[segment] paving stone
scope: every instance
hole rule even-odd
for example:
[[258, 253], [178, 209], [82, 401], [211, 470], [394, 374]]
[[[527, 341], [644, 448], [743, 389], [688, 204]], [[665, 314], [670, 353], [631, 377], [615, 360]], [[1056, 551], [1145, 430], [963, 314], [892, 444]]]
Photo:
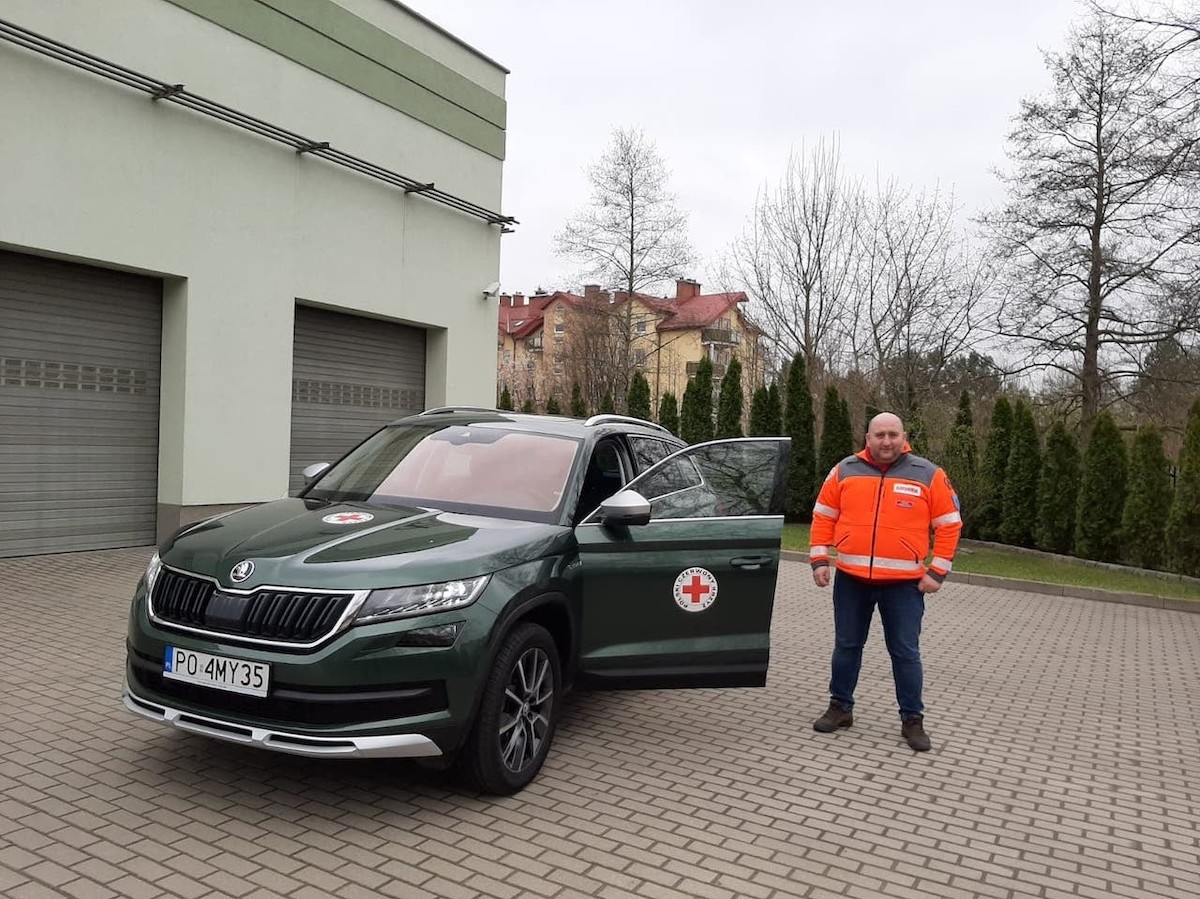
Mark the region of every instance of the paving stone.
[[[889, 666], [877, 623], [867, 645], [853, 728], [831, 735], [814, 734], [810, 723], [825, 706], [832, 625], [828, 591], [817, 591], [802, 563], [782, 563], [766, 689], [577, 694], [568, 697], [553, 751], [540, 778], [517, 797], [480, 798], [414, 766], [387, 762], [326, 762], [276, 755], [168, 731], [128, 714], [119, 703], [127, 600], [151, 550], [131, 549], [0, 561], [5, 626], [0, 640], [0, 892], [6, 897], [269, 899], [453, 897], [870, 897], [1189, 897], [1200, 895], [1200, 805], [1191, 768], [1200, 746], [1200, 669], [1200, 615], [1158, 607], [1009, 589], [954, 578], [928, 602], [924, 630], [927, 719], [935, 751], [914, 755], [900, 742]], [[72, 622], [72, 650], [92, 660], [88, 676], [43, 679], [44, 659], [61, 655], [62, 631], [46, 625], [45, 608]]]

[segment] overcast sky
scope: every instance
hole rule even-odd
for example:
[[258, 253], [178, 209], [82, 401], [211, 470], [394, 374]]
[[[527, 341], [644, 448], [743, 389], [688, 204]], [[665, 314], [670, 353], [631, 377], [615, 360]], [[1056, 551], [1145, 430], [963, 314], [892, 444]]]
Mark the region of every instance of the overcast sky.
[[504, 292], [579, 288], [573, 265], [554, 254], [554, 236], [589, 197], [585, 168], [603, 153], [615, 127], [639, 127], [655, 142], [671, 173], [671, 186], [689, 219], [689, 236], [700, 260], [692, 276], [704, 282], [711, 264], [741, 230], [761, 185], [779, 181], [791, 150], [836, 135], [847, 174], [896, 179], [920, 187], [953, 188], [966, 217], [1003, 197], [991, 169], [1004, 163], [1004, 140], [1021, 98], [1049, 89], [1041, 51], [1061, 48], [1070, 22], [1084, 10], [1077, 0], [855, 0], [843, 3], [817, 0], [405, 0], [409, 6], [512, 71], [507, 80], [508, 123], [502, 211], [521, 221], [502, 241], [501, 278]]

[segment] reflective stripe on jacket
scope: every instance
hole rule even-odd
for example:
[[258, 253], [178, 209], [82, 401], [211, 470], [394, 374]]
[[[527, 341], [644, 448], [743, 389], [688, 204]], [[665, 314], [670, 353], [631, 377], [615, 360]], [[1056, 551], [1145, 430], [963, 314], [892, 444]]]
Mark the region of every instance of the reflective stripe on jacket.
[[[958, 498], [944, 471], [927, 459], [906, 452], [883, 471], [864, 450], [844, 459], [829, 472], [814, 506], [811, 530], [810, 559], [814, 566], [830, 562], [831, 550], [837, 550], [836, 568], [870, 581], [918, 579], [927, 572], [940, 582], [950, 572], [962, 525]], [[930, 529], [934, 531], [933, 557], [927, 570], [925, 561], [930, 552]]]

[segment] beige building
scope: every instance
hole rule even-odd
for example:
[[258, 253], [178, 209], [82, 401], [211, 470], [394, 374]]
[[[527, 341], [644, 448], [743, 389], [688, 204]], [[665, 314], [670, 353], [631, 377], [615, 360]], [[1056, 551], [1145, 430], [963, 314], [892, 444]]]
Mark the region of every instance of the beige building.
[[[735, 354], [743, 367], [742, 382], [747, 417], [752, 393], [763, 381], [766, 369], [761, 332], [741, 310], [747, 299], [743, 292], [702, 294], [698, 282], [679, 280], [674, 297], [655, 297], [635, 293], [631, 304], [622, 292], [612, 294], [590, 284], [581, 295], [563, 292], [535, 296], [501, 295], [497, 347], [497, 392], [508, 389], [516, 409], [528, 401], [541, 412], [552, 397], [568, 413], [573, 382], [579, 382], [588, 410], [594, 411], [613, 384], [625, 382], [618, 370], [630, 364], [647, 376], [655, 412], [664, 393], [671, 392], [679, 400], [703, 357], [712, 360], [717, 386]], [[613, 395], [616, 408], [623, 409], [625, 397]]]
[[501, 234], [512, 222], [499, 212], [506, 129], [505, 69], [395, 0], [120, 0], [4, 0], [0, 5], [0, 97], [9, 139], [0, 139], [0, 556], [149, 544], [178, 525], [215, 511], [284, 496], [305, 464], [339, 456], [384, 421], [447, 402], [491, 404], [494, 395], [493, 332]]

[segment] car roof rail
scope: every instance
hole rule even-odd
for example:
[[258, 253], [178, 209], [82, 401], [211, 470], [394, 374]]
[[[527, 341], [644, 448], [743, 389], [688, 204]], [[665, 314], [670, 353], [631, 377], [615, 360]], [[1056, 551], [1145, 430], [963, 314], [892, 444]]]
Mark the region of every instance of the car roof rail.
[[495, 412], [504, 411], [493, 408], [476, 406], [442, 406], [424, 410], [418, 414], [423, 416], [428, 415], [452, 413], [457, 412]]
[[591, 416], [583, 423], [587, 427], [609, 423], [624, 423], [637, 424], [671, 434], [669, 430], [662, 425], [632, 416], [606, 413]]

